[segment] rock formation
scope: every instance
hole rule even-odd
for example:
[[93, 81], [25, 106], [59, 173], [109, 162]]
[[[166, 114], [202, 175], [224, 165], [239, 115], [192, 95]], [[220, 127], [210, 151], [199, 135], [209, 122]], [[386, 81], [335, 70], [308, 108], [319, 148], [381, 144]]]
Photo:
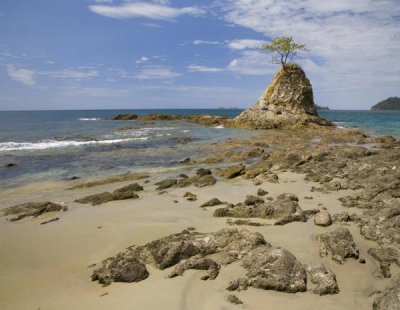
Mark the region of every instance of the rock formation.
[[332, 124], [318, 116], [316, 106], [314, 105], [312, 85], [301, 68], [296, 65], [286, 66], [286, 69], [281, 68], [276, 74], [272, 82], [267, 88], [259, 99], [256, 104], [252, 106], [240, 114], [234, 121], [235, 125], [239, 127], [259, 129], [284, 128], [290, 128], [302, 126], [309, 124], [328, 125]]

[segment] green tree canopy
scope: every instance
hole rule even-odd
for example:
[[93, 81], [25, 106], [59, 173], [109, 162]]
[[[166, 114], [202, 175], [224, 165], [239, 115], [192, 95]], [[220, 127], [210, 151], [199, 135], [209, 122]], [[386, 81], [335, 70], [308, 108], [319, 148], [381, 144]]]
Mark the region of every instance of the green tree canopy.
[[294, 42], [292, 36], [281, 36], [283, 37], [274, 38], [270, 44], [266, 44], [262, 45], [262, 49], [268, 51], [273, 52], [271, 62], [275, 64], [282, 64], [283, 68], [288, 64], [286, 63], [290, 63], [296, 55], [297, 56], [299, 51], [307, 51], [305, 44], [299, 44]]

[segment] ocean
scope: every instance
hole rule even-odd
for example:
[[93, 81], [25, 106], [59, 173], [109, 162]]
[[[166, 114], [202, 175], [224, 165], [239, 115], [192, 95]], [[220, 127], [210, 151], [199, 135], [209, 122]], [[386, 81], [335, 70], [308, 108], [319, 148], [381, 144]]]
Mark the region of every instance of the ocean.
[[[208, 155], [206, 148], [202, 148], [202, 144], [215, 143], [230, 138], [251, 136], [254, 131], [218, 127], [211, 128], [179, 121], [156, 121], [152, 122], [132, 121], [111, 121], [112, 116], [122, 113], [146, 114], [153, 113], [160, 113], [186, 115], [195, 114], [208, 114], [234, 117], [240, 113], [242, 109], [181, 109], [173, 110], [91, 110], [61, 111], [0, 111], [0, 189], [37, 181], [69, 179], [73, 176], [84, 177], [88, 176], [97, 177], [126, 172], [149, 172], [179, 166], [181, 160], [187, 157]], [[320, 111], [320, 115], [342, 127], [362, 129], [371, 135], [392, 135], [400, 138], [400, 111], [345, 111], [331, 110], [329, 111]], [[118, 130], [126, 126], [134, 126], [129, 130]], [[11, 167], [6, 167], [9, 163], [16, 164]]]

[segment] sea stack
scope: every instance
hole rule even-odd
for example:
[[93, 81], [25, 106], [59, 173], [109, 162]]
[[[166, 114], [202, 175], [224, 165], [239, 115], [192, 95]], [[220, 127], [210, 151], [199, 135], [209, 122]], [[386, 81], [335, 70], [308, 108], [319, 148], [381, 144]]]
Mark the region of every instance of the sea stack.
[[314, 103], [312, 86], [309, 80], [300, 66], [293, 64], [287, 64], [285, 68], [281, 67], [273, 78], [272, 82], [266, 89], [256, 104], [243, 111], [234, 121], [236, 126], [245, 128], [258, 129], [287, 128], [297, 128], [312, 124], [327, 126], [331, 125], [331, 123], [317, 116], [317, 109]]

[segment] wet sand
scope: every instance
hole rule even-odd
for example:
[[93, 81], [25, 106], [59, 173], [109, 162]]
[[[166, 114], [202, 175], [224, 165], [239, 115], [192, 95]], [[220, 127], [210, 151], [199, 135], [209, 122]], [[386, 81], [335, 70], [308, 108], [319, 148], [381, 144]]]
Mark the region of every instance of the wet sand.
[[[349, 223], [349, 228], [360, 251], [360, 256], [366, 260], [366, 264], [360, 264], [357, 260], [349, 259], [342, 266], [329, 258], [320, 258], [315, 237], [319, 233], [333, 230], [338, 224], [326, 228], [314, 225], [312, 218], [305, 223], [295, 222], [280, 226], [229, 226], [226, 218], [216, 218], [211, 215], [217, 207], [199, 208], [201, 204], [216, 196], [222, 201], [234, 203], [242, 202], [248, 194], [256, 195], [258, 188], [263, 188], [274, 198], [283, 193], [292, 193], [298, 195], [300, 205], [303, 210], [326, 207], [331, 214], [346, 210], [337, 199], [347, 195], [350, 191], [339, 191], [326, 194], [309, 190], [318, 183], [304, 181], [304, 175], [289, 172], [279, 173], [279, 184], [266, 182], [258, 186], [241, 177], [228, 181], [219, 179], [214, 186], [200, 188], [192, 187], [167, 189], [168, 194], [158, 195], [154, 185], [156, 181], [165, 178], [165, 174], [152, 174], [149, 183], [139, 179], [138, 183], [144, 186], [144, 192], [139, 193], [140, 199], [109, 202], [98, 206], [82, 205], [72, 201], [90, 194], [118, 188], [133, 182], [112, 183], [87, 189], [66, 190], [72, 182], [62, 182], [51, 184], [33, 184], [22, 189], [11, 189], [0, 194], [0, 200], [4, 202], [4, 207], [23, 202], [48, 200], [57, 203], [63, 202], [69, 210], [58, 214], [47, 214], [37, 218], [30, 218], [17, 222], [8, 222], [4, 217], [0, 217], [0, 309], [7, 309], [226, 309], [371, 309], [374, 297], [371, 293], [384, 288], [389, 280], [374, 276], [377, 266], [375, 262], [366, 252], [374, 243], [363, 238], [355, 223]], [[149, 278], [138, 283], [114, 283], [106, 287], [91, 281], [90, 277], [94, 267], [90, 267], [134, 244], [141, 245], [192, 226], [199, 232], [212, 232], [227, 227], [243, 228], [261, 233], [268, 243], [288, 249], [303, 264], [322, 262], [335, 273], [340, 290], [340, 294], [319, 296], [310, 291], [294, 294], [250, 288], [246, 291], [234, 293], [245, 303], [241, 305], [232, 305], [225, 300], [229, 292], [225, 290], [229, 282], [246, 274], [239, 261], [222, 269], [218, 277], [212, 281], [199, 280], [205, 272], [189, 270], [181, 277], [168, 279], [171, 268], [161, 271], [149, 266]], [[181, 196], [188, 191], [198, 195], [198, 201], [190, 202]], [[43, 225], [39, 223], [55, 217], [61, 217], [58, 221]], [[266, 219], [250, 219], [254, 222], [269, 223]], [[167, 174], [176, 176], [183, 171], [176, 170]], [[312, 200], [302, 198], [306, 196], [313, 196]]]

